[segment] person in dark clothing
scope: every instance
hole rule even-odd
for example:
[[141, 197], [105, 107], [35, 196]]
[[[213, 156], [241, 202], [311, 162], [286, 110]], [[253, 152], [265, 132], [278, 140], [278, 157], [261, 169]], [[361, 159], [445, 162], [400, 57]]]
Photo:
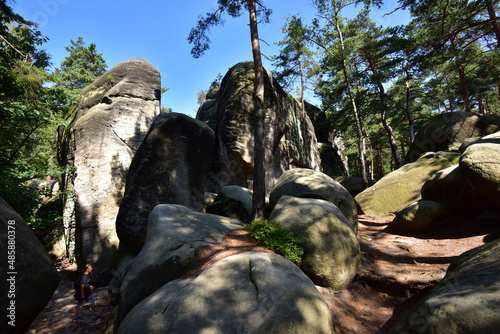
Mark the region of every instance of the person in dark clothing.
[[93, 316], [96, 317], [100, 315], [95, 308], [95, 300], [92, 295], [92, 291], [94, 288], [90, 283], [90, 279], [89, 275], [93, 269], [91, 265], [87, 264], [84, 269], [83, 273], [80, 277], [74, 297], [78, 302], [74, 312], [74, 319], [77, 319], [80, 308], [84, 301], [90, 301], [90, 310], [93, 312]]

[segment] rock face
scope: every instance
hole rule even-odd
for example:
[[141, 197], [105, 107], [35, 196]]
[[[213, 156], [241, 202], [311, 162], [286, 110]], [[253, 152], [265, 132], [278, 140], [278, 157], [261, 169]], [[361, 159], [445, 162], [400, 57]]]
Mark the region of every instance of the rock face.
[[485, 204], [480, 195], [475, 191], [466, 179], [458, 165], [454, 165], [450, 167], [439, 171], [423, 184], [421, 191], [422, 199], [438, 202], [447, 207], [452, 213], [459, 215], [465, 215], [469, 216], [477, 214], [487, 208], [486, 202]]
[[484, 137], [466, 148], [460, 158], [459, 168], [471, 186], [480, 196], [483, 201], [487, 202], [490, 207], [496, 209], [500, 209], [500, 132], [498, 132]]
[[[207, 101], [200, 109], [197, 118], [212, 126], [216, 134], [216, 149], [213, 160], [211, 173], [207, 185], [207, 191], [218, 193], [223, 186], [230, 185], [236, 185], [251, 189], [253, 176], [254, 125], [252, 119], [254, 107], [253, 91], [254, 83], [253, 62], [242, 62], [231, 68], [222, 81], [218, 99]], [[314, 129], [307, 115], [303, 125], [299, 103], [285, 92], [267, 71], [264, 71], [265, 89], [265, 106], [266, 116], [263, 142], [266, 149], [265, 158], [266, 180], [267, 193], [282, 173], [293, 166], [309, 166], [314, 169], [319, 169], [319, 158], [316, 149], [317, 145]], [[306, 130], [304, 135], [304, 125]], [[217, 119], [213, 120], [216, 115]]]
[[347, 170], [336, 146], [328, 143], [318, 143], [318, 149], [321, 161], [321, 171], [327, 175], [332, 177], [343, 176], [347, 176], [348, 174]]
[[357, 231], [358, 219], [356, 204], [354, 200], [348, 191], [336, 181], [325, 174], [308, 169], [297, 168], [286, 171], [279, 179], [271, 192], [269, 200], [271, 209], [274, 207], [282, 196], [323, 199], [333, 203], [340, 209], [354, 230]]
[[160, 114], [155, 120], [143, 143], [137, 152], [130, 166], [125, 193], [116, 221], [116, 228], [121, 247], [136, 253], [140, 251], [145, 241], [148, 216], [155, 206], [159, 204], [180, 204], [194, 210], [202, 210], [204, 206], [204, 186], [209, 171], [214, 142], [214, 133], [207, 125], [184, 114], [172, 113]]
[[65, 237], [70, 259], [76, 256], [79, 267], [89, 262], [94, 266], [93, 277], [98, 285], [105, 285], [112, 276], [110, 272], [115, 265], [118, 247], [118, 240], [115, 230], [115, 220], [124, 190], [126, 176], [131, 160], [146, 134], [153, 120], [160, 112], [160, 95], [161, 83], [159, 70], [145, 60], [134, 58], [117, 65], [92, 84], [83, 90], [79, 98], [79, 102], [71, 117], [69, 127], [60, 130], [59, 137], [58, 159], [60, 164], [75, 168], [64, 177], [62, 190], [65, 191], [64, 204], [64, 215]]
[[207, 269], [194, 279], [181, 281], [177, 280], [166, 285], [135, 307], [117, 330], [118, 334], [133, 333], [306, 333], [334, 333], [330, 310], [310, 280], [291, 262], [276, 254], [253, 252], [248, 252], [223, 259]]
[[180, 205], [165, 204], [156, 206], [149, 216], [147, 228], [147, 235], [146, 242], [140, 253], [135, 258], [128, 269], [121, 286], [120, 306], [118, 320], [123, 319], [134, 306], [166, 283], [182, 276], [189, 264], [200, 250], [212, 244], [219, 243], [225, 234], [231, 230], [239, 227], [243, 224], [238, 220], [209, 214], [199, 213]]
[[348, 165], [347, 158], [341, 153], [341, 149], [339, 147], [341, 143], [341, 139], [335, 137], [333, 130], [327, 120], [326, 113], [322, 111], [318, 108], [306, 102], [306, 111], [313, 124], [318, 144], [318, 150], [320, 157], [321, 164], [320, 169], [322, 172], [334, 178], [340, 176], [348, 176]]
[[3, 317], [0, 322], [0, 333], [24, 333], [31, 323], [44, 308], [49, 301], [58, 285], [59, 279], [58, 273], [49, 256], [30, 228], [13, 208], [0, 198], [0, 254], [2, 261], [0, 261], [0, 275], [2, 279], [0, 283], [0, 305]]
[[409, 205], [397, 213], [394, 219], [387, 228], [386, 230], [392, 233], [425, 233], [436, 229], [436, 227], [442, 219], [449, 215], [449, 212], [446, 206], [437, 202], [426, 200], [420, 200]]
[[396, 322], [390, 333], [421, 333], [438, 334], [479, 333], [497, 333], [500, 326], [500, 283], [498, 279], [500, 273], [500, 239], [484, 245], [463, 254], [449, 266], [446, 275], [440, 283], [435, 287], [418, 303]]
[[210, 213], [238, 219], [245, 223], [251, 221], [252, 207], [252, 191], [243, 187], [235, 186], [225, 186], [215, 198], [213, 203], [207, 206], [206, 212]]
[[500, 130], [500, 115], [478, 115], [470, 113], [453, 112], [455, 113], [445, 113], [435, 116], [424, 124], [417, 133], [414, 141], [409, 149], [406, 160], [409, 162], [414, 162], [423, 154], [427, 152], [450, 151], [457, 151], [465, 140], [472, 137], [482, 137], [491, 134]]
[[425, 182], [435, 173], [441, 170], [452, 166], [452, 161], [460, 155], [443, 152], [437, 153], [428, 153], [424, 155], [417, 161], [408, 164], [382, 178], [376, 183], [359, 194], [355, 198], [356, 201], [363, 213], [373, 216], [382, 216], [392, 213], [396, 213], [412, 203], [421, 199], [421, 189]]
[[338, 291], [345, 289], [354, 277], [360, 262], [360, 247], [353, 229], [344, 214], [332, 203], [324, 200], [307, 198], [298, 198], [285, 196], [280, 199], [268, 220], [275, 222], [288, 230], [295, 232], [304, 242], [304, 254], [302, 258], [302, 269], [322, 285]]

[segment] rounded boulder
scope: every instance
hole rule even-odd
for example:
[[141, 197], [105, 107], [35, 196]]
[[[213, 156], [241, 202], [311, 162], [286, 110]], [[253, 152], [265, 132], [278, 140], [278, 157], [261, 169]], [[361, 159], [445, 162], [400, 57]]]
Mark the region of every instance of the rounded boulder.
[[273, 209], [282, 196], [289, 196], [301, 198], [311, 198], [322, 199], [331, 202], [339, 208], [356, 233], [358, 228], [358, 219], [356, 203], [350, 193], [342, 185], [325, 174], [309, 169], [297, 168], [285, 171], [275, 185], [270, 195], [269, 200], [271, 208]]

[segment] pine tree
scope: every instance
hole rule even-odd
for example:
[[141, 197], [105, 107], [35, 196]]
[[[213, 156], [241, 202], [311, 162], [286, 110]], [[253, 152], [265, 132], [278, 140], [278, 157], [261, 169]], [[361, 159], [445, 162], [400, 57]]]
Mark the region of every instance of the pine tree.
[[59, 68], [56, 69], [53, 74], [53, 79], [56, 84], [63, 88], [69, 99], [72, 100], [88, 85], [92, 83], [102, 75], [106, 71], [107, 66], [102, 54], [97, 52], [96, 44], [92, 43], [87, 47], [81, 36], [75, 41], [71, 40], [69, 46], [64, 48], [70, 53], [62, 62]]
[[[277, 74], [277, 80], [286, 87], [290, 87], [298, 77], [300, 80], [300, 93], [301, 111], [302, 135], [304, 139], [304, 143], [307, 142], [307, 136], [305, 116], [305, 99], [306, 79], [310, 76], [306, 72], [312, 61], [313, 52], [307, 47], [306, 43], [307, 39], [305, 35], [307, 31], [307, 27], [302, 25], [302, 20], [296, 16], [287, 19], [287, 24], [281, 29], [285, 34], [285, 38], [276, 44], [282, 48], [279, 55], [274, 58], [274, 65], [281, 70]], [[306, 164], [309, 165], [309, 155], [307, 151], [307, 145], [303, 145]]]
[[194, 45], [191, 53], [196, 58], [200, 57], [203, 53], [209, 49], [210, 41], [208, 34], [211, 27], [219, 25], [223, 23], [223, 15], [226, 11], [233, 18], [240, 17], [245, 10], [248, 11], [249, 17], [252, 49], [254, 64], [255, 79], [254, 84], [255, 101], [254, 116], [254, 175], [253, 184], [252, 217], [255, 221], [264, 219], [265, 197], [265, 178], [263, 133], [264, 129], [265, 112], [264, 107], [264, 80], [259, 38], [258, 29], [258, 18], [259, 16], [267, 22], [272, 11], [264, 6], [261, 1], [251, 0], [217, 0], [218, 8], [213, 13], [208, 13], [198, 21], [197, 26], [190, 31], [188, 41]]
[[47, 40], [41, 34], [34, 23], [28, 21], [13, 12], [11, 8], [2, 0], [0, 4], [0, 171], [0, 197], [6, 200], [28, 223], [32, 220], [35, 209], [41, 199], [37, 190], [25, 186], [36, 177], [43, 177], [47, 171], [51, 144], [58, 121], [60, 91], [56, 88], [44, 85], [48, 78], [46, 70], [50, 63], [48, 54], [40, 46]]

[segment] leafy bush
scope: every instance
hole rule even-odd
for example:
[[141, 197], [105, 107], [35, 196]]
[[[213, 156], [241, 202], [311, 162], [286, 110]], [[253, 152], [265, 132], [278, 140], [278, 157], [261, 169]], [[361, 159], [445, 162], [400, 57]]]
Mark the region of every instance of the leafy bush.
[[304, 254], [303, 245], [303, 240], [298, 237], [294, 232], [285, 229], [276, 223], [268, 221], [254, 221], [249, 223], [245, 224], [244, 229], [250, 232], [250, 237], [256, 240], [260, 244], [269, 249], [285, 257], [298, 265], [300, 265], [302, 261], [302, 255]]

